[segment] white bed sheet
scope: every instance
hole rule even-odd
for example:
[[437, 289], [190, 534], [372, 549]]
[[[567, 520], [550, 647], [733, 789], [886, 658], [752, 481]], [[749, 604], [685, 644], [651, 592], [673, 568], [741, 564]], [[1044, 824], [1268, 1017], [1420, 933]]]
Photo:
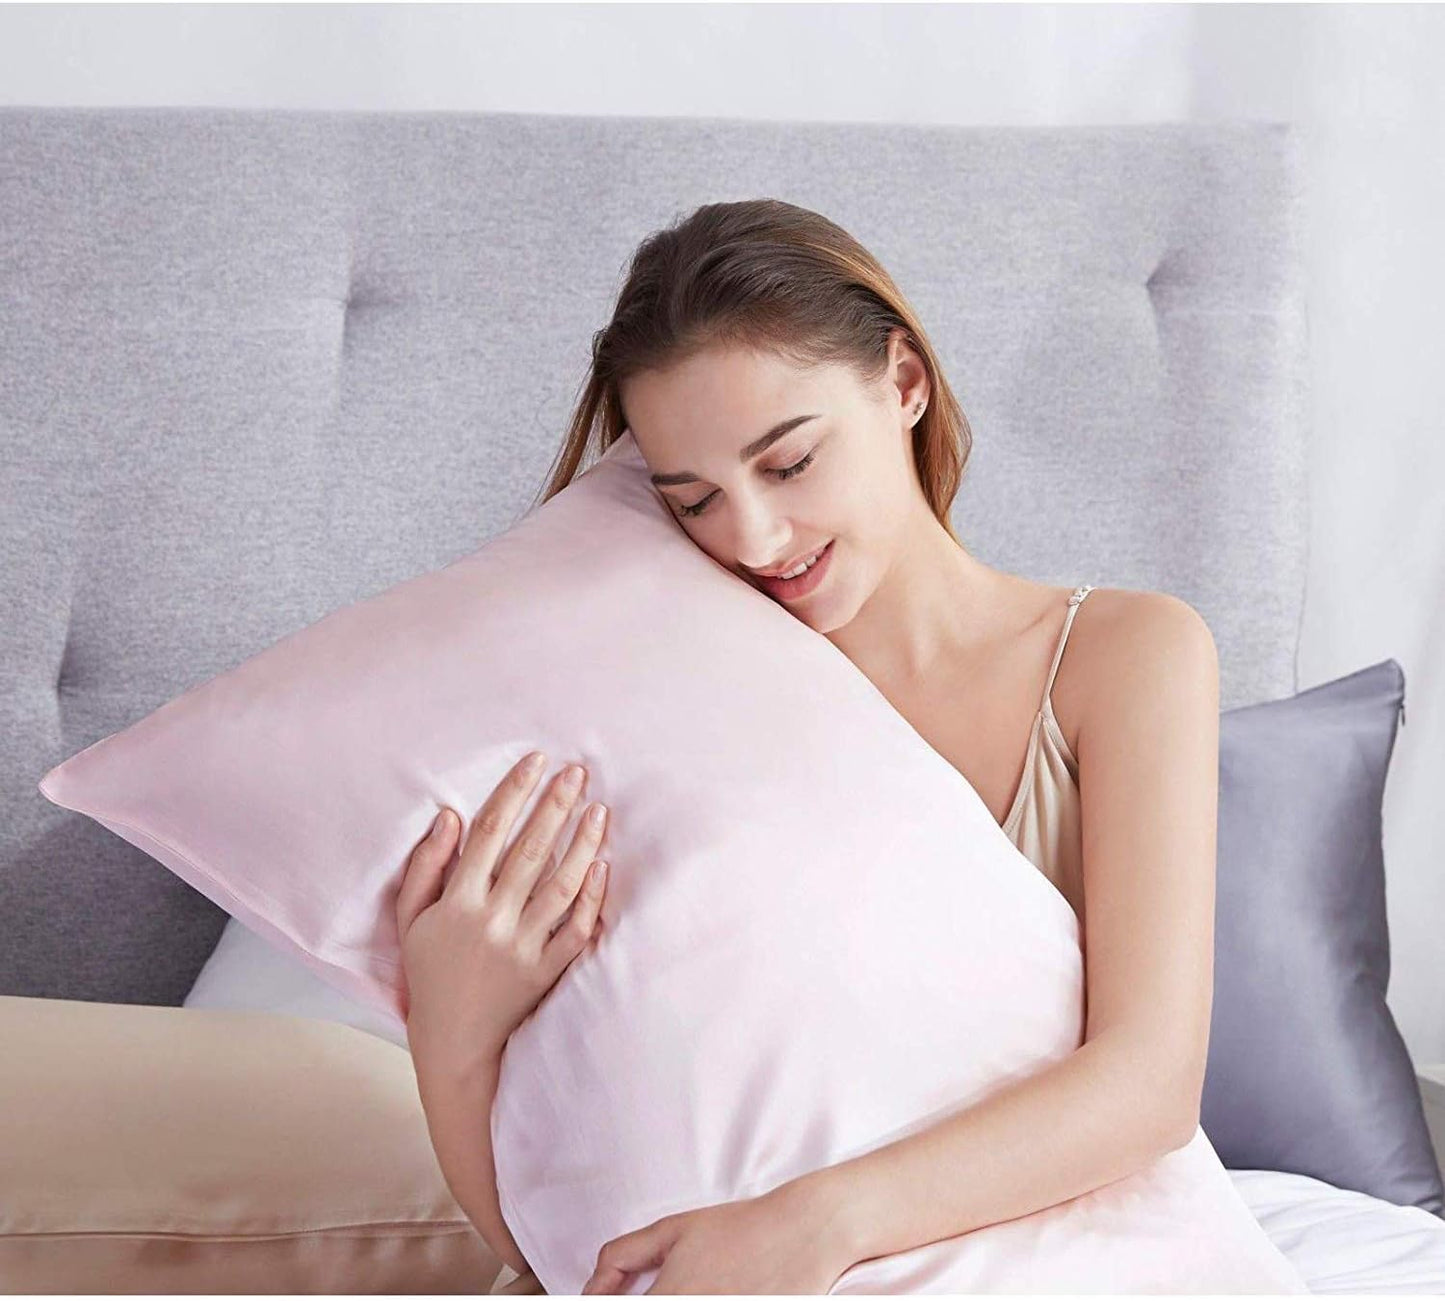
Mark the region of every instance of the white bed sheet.
[[1357, 1191], [1345, 1190], [1304, 1175], [1271, 1170], [1229, 1170], [1232, 1181], [1272, 1241], [1299, 1271], [1313, 1294], [1420, 1294], [1445, 1296], [1445, 1221], [1420, 1207], [1402, 1207]]

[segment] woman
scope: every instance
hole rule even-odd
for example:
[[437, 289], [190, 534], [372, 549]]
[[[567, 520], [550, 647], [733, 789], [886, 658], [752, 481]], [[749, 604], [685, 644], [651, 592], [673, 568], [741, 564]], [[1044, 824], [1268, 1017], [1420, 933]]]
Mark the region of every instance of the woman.
[[[955, 536], [948, 516], [971, 446], [972, 434], [920, 324], [878, 261], [830, 220], [780, 201], [709, 204], [639, 246], [610, 324], [594, 337], [591, 374], [541, 501], [570, 484], [599, 425], [602, 451], [630, 429], [661, 499], [696, 546], [832, 641], [978, 792], [999, 824], [1077, 911], [1085, 957], [1087, 1025], [1084, 1044], [1066, 1059], [920, 1132], [752, 1199], [672, 1215], [605, 1244], [586, 1291], [620, 1291], [628, 1274], [660, 1265], [653, 1292], [822, 1293], [855, 1261], [906, 1249], [1047, 1207], [1133, 1173], [1192, 1138], [1198, 1125], [1211, 1011], [1218, 762], [1218, 658], [1208, 626], [1188, 604], [1166, 593], [1046, 585], [984, 565]], [[505, 841], [534, 783], [511, 773], [484, 806], [456, 870], [485, 899], [486, 925], [436, 907], [460, 822], [413, 854], [399, 904], [413, 1051], [434, 1143], [451, 1187], [478, 1227], [520, 1277], [497, 1291], [541, 1291], [498, 1213], [487, 1124], [502, 1045], [594, 932], [601, 897], [580, 888], [603, 834], [583, 821], [545, 890], [526, 900], [515, 887], [529, 855], [547, 854], [581, 796], [552, 783], [509, 851]], [[1050, 1162], [1016, 1159], [1023, 1151], [1056, 1153]]]

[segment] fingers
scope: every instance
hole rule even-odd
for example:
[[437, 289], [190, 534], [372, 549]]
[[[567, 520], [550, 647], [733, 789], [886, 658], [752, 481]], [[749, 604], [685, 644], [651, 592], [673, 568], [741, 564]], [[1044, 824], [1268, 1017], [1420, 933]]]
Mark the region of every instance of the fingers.
[[[640, 1229], [611, 1240], [600, 1249], [593, 1273], [581, 1291], [588, 1294], [613, 1293], [622, 1286], [628, 1275], [664, 1265], [669, 1254], [678, 1239], [682, 1221], [679, 1217], [667, 1216]], [[656, 1288], [656, 1279], [650, 1293]]]
[[568, 765], [547, 784], [522, 829], [505, 853], [493, 887], [495, 895], [512, 906], [516, 915], [520, 913], [537, 883], [549, 867], [559, 833], [571, 815], [585, 785], [587, 772], [579, 765]]
[[480, 904], [491, 894], [494, 868], [511, 834], [517, 819], [537, 784], [546, 765], [545, 755], [535, 764], [528, 764], [529, 755], [513, 766], [477, 811], [448, 886], [465, 902]]
[[[540, 894], [552, 900], [549, 906], [555, 908], [564, 891], [570, 890], [571, 915], [550, 937], [543, 946], [543, 957], [559, 970], [573, 960], [601, 930], [600, 909], [605, 893], [608, 867], [603, 860], [589, 860], [590, 866], [572, 876], [572, 886], [560, 885], [554, 889], [551, 883]], [[554, 880], [563, 876], [563, 869], [559, 867]], [[557, 911], [558, 915], [566, 911], [564, 903]]]
[[600, 931], [600, 910], [606, 887], [606, 864], [596, 859], [605, 837], [609, 811], [598, 803], [585, 810], [561, 863], [539, 888], [536, 882], [552, 859], [555, 843], [586, 784], [586, 771], [580, 770], [581, 781], [569, 782], [566, 768], [553, 779], [497, 871], [496, 866], [528, 797], [534, 792], [546, 763], [529, 766], [525, 759], [514, 765], [480, 808], [449, 880], [444, 874], [455, 853], [462, 821], [450, 809], [444, 810], [431, 831], [414, 850], [397, 896], [398, 931], [404, 937], [418, 915], [449, 891], [463, 902], [484, 903], [489, 897], [515, 901], [521, 924], [545, 937], [544, 951], [564, 966]]
[[427, 834], [414, 849], [408, 860], [397, 895], [396, 908], [399, 935], [404, 939], [416, 917], [439, 898], [442, 892], [444, 872], [453, 852], [460, 819], [451, 809], [443, 808]]
[[[545, 882], [538, 886], [522, 912], [522, 925], [538, 929], [545, 936], [557, 925], [589, 878], [589, 873], [597, 870], [596, 862], [605, 834], [608, 821], [608, 811], [604, 805], [596, 802], [587, 808], [579, 820], [568, 849], [557, 868]], [[592, 933], [590, 923], [581, 938], [583, 943]]]

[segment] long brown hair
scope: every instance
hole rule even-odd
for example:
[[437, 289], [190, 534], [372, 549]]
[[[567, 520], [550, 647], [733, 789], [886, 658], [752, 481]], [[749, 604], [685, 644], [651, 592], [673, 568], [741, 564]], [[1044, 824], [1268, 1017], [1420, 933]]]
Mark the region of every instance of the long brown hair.
[[634, 252], [610, 322], [592, 336], [591, 365], [565, 437], [535, 508], [570, 485], [597, 434], [599, 457], [627, 431], [619, 396], [622, 381], [646, 371], [666, 369], [713, 345], [735, 346], [782, 355], [796, 365], [840, 364], [851, 366], [862, 382], [872, 386], [887, 372], [889, 337], [899, 328], [922, 359], [930, 378], [930, 403], [912, 431], [918, 476], [933, 513], [956, 542], [949, 515], [972, 445], [971, 430], [922, 327], [896, 285], [876, 259], [841, 227], [817, 213], [773, 198], [702, 205], [686, 218], [648, 236]]

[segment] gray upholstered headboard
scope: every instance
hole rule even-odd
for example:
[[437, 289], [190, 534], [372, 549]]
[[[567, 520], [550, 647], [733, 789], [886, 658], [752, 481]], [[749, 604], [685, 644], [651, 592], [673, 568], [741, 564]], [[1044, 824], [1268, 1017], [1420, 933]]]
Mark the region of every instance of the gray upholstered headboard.
[[702, 202], [769, 194], [825, 212], [877, 253], [920, 312], [974, 428], [976, 445], [953, 516], [960, 538], [986, 562], [1045, 581], [1170, 590], [1201, 610], [1219, 645], [1225, 708], [1292, 692], [1306, 565], [1304, 317], [1298, 265], [1299, 189], [1290, 129], [1277, 125], [970, 128], [448, 113], [0, 109], [0, 509], [4, 734], [0, 746], [0, 993], [180, 1005], [227, 919], [214, 904], [100, 825], [46, 802], [36, 784], [53, 764], [331, 611], [468, 552], [521, 517], [541, 484], [630, 251], [643, 236]]

